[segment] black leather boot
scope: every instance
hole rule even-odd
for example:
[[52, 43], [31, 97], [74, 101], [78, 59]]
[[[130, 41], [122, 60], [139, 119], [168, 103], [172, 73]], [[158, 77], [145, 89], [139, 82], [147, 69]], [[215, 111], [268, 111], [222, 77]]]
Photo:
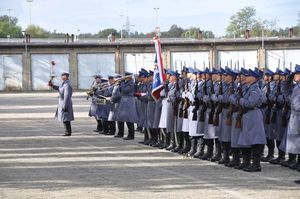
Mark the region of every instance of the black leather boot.
[[193, 137], [189, 138], [191, 139], [190, 143], [191, 141], [191, 146], [189, 152], [187, 153], [187, 157], [193, 157], [194, 153], [195, 154], [197, 150], [197, 141], [198, 141], [197, 137]]
[[244, 168], [243, 171], [250, 172], [260, 172], [261, 170], [261, 166], [260, 164], [262, 151], [263, 149], [263, 145], [259, 144], [251, 146], [252, 156], [252, 160], [253, 160], [252, 164], [248, 167]]
[[283, 151], [279, 149], [279, 154], [277, 158], [274, 158], [268, 162], [272, 163], [270, 164], [281, 164], [281, 161], [282, 163], [285, 159], [285, 152], [283, 152]]
[[159, 129], [153, 129], [153, 134], [152, 141], [153, 139], [152, 144], [152, 146], [155, 147], [159, 147], [160, 146], [159, 139]]
[[288, 167], [290, 167], [288, 166], [296, 163], [296, 155], [294, 154], [290, 154], [289, 152], [288, 157], [288, 159], [284, 161], [281, 162], [281, 166]]
[[299, 154], [296, 162], [295, 160], [295, 163], [289, 165], [289, 168], [293, 170], [297, 170], [297, 168], [300, 168], [300, 156]]
[[218, 138], [216, 139], [215, 140], [215, 154], [212, 158], [211, 160], [212, 162], [216, 162], [220, 161], [222, 157], [221, 152], [222, 154], [221, 143]]
[[207, 152], [203, 155], [201, 159], [204, 160], [210, 160], [212, 158], [213, 154], [213, 148], [214, 142], [213, 144], [214, 140], [212, 139], [205, 139], [205, 142], [207, 146]]
[[241, 149], [242, 153], [242, 164], [238, 165], [240, 166], [236, 166], [233, 168], [240, 170], [241, 170], [250, 166], [251, 156], [251, 149], [249, 148], [243, 148]]
[[219, 162], [218, 160], [218, 164], [225, 164], [230, 162], [230, 156], [229, 158], [230, 148], [230, 142], [221, 142], [222, 146], [222, 158]]
[[185, 154], [188, 153], [191, 147], [191, 142], [190, 137], [188, 132], [183, 132], [184, 136], [184, 146], [182, 150], [178, 152], [181, 154]]
[[170, 132], [169, 135], [170, 133], [170, 145], [165, 149], [169, 151], [170, 151], [174, 149], [176, 146], [175, 140], [175, 136], [174, 132]]
[[203, 138], [204, 137], [201, 137], [197, 139], [197, 145], [196, 150], [197, 150], [196, 152], [193, 156], [193, 158], [199, 158], [201, 159], [204, 154], [204, 150], [205, 144]]
[[175, 148], [171, 150], [171, 152], [175, 152], [176, 153], [182, 150], [184, 142], [184, 133], [182, 132], [178, 132], [177, 135], [178, 146], [177, 144]]
[[149, 145], [150, 142], [147, 130], [145, 127], [143, 131], [144, 131], [144, 140], [139, 142], [141, 144]]
[[268, 139], [267, 140], [267, 144], [266, 144], [268, 149], [268, 153], [266, 157], [262, 157], [261, 160], [263, 162], [268, 162], [274, 158], [274, 151], [275, 145], [274, 140]]
[[126, 122], [128, 129], [128, 136], [122, 139], [127, 140], [134, 140], [135, 134], [134, 127], [134, 123], [130, 122]]
[[65, 134], [62, 136], [71, 136], [72, 132], [71, 127], [71, 122], [69, 121], [65, 121], [67, 122], [63, 122], [65, 129]]
[[124, 135], [124, 122], [117, 122], [118, 126], [118, 132], [116, 136], [113, 137], [117, 138], [122, 138]]
[[159, 144], [158, 148], [161, 149], [163, 149], [165, 145], [166, 139], [167, 138], [163, 135], [165, 134], [160, 131], [163, 131], [163, 129], [159, 129], [159, 141], [158, 139]]
[[233, 156], [232, 160], [228, 163], [225, 164], [225, 166], [230, 167], [238, 167], [240, 164], [240, 150], [237, 148], [232, 148], [232, 151], [231, 149]]
[[164, 138], [165, 136], [163, 147], [163, 149], [165, 149], [170, 145], [171, 139], [171, 134], [166, 132]]

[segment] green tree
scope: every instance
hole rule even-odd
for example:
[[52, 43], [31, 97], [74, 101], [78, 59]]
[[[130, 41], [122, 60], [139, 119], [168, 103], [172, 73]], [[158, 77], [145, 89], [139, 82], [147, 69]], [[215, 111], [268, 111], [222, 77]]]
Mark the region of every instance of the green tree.
[[9, 35], [12, 38], [18, 38], [22, 37], [22, 29], [21, 27], [17, 25], [18, 19], [15, 17], [10, 17], [7, 15], [2, 15], [4, 16], [0, 16], [0, 37], [2, 38], [6, 37], [5, 38]]
[[161, 37], [172, 37], [170, 38], [175, 37], [173, 38], [179, 37], [177, 38], [181, 37], [184, 31], [184, 29], [174, 24], [174, 26], [173, 24], [167, 32], [163, 32], [161, 33]]
[[30, 34], [31, 37], [34, 38], [48, 38], [50, 34], [48, 31], [37, 25], [29, 25], [26, 30], [27, 33]]
[[106, 28], [108, 29], [100, 30], [96, 35], [97, 37], [102, 38], [107, 38], [111, 33], [115, 33], [116, 35], [116, 37], [120, 37], [120, 33], [115, 29], [111, 28]]
[[[191, 28], [185, 30], [182, 35], [182, 37], [187, 38], [198, 38], [198, 34], [200, 30], [200, 28], [193, 27], [189, 27]], [[212, 31], [202, 31], [203, 37], [204, 38], [213, 38], [215, 37]]]
[[182, 34], [181, 36], [185, 38], [196, 38], [198, 37], [198, 33], [200, 30], [200, 28], [193, 27], [189, 27], [191, 28], [185, 30]]
[[250, 30], [252, 36], [261, 36], [262, 34], [262, 30], [264, 30], [264, 35], [267, 36], [273, 36], [272, 34], [274, 29], [276, 29], [277, 21], [276, 19], [272, 20], [265, 20], [257, 19], [256, 16], [256, 9], [253, 7], [247, 7], [240, 9], [237, 13], [230, 17], [230, 22], [226, 29], [226, 37], [239, 37], [244, 34], [245, 30]]

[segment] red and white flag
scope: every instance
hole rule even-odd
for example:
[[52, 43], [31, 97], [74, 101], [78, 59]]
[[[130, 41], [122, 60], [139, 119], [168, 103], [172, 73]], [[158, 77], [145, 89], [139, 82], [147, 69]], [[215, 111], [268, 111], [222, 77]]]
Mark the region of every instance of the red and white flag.
[[154, 41], [156, 54], [155, 59], [155, 67], [153, 77], [152, 92], [152, 96], [154, 99], [156, 101], [160, 99], [160, 93], [164, 86], [164, 83], [166, 79], [162, 56], [161, 51], [161, 45], [160, 41], [158, 37], [156, 37], [152, 40]]

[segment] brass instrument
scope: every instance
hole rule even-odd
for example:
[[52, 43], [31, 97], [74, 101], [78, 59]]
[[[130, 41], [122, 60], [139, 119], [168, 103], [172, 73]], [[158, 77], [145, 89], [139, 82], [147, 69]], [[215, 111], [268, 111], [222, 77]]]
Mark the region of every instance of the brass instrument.
[[109, 84], [109, 82], [105, 82], [97, 84], [87, 91], [86, 90], [87, 96], [87, 100], [88, 100], [90, 96], [94, 95], [95, 92], [99, 87], [101, 92], [102, 91], [105, 90], [113, 86], [117, 85], [122, 81], [127, 81], [133, 78], [132, 75], [127, 75], [129, 76], [126, 76], [119, 78], [115, 80], [114, 81], [112, 84]]

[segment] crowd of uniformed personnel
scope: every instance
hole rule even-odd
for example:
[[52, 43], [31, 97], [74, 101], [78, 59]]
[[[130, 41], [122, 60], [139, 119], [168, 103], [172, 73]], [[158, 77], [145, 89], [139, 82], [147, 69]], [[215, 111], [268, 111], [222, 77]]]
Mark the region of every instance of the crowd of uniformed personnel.
[[[107, 81], [99, 75], [95, 76], [95, 81], [89, 94], [92, 98], [92, 102], [89, 115], [95, 117], [97, 121], [97, 132], [128, 140], [134, 139], [135, 131], [134, 126], [144, 134], [144, 144], [184, 155], [190, 157], [210, 161], [247, 172], [256, 172], [261, 171], [261, 161], [284, 166], [300, 171], [300, 65], [296, 65], [293, 73], [289, 69], [272, 71], [268, 69], [262, 71], [256, 68], [252, 70], [242, 68], [238, 71], [228, 68], [198, 70], [188, 67], [183, 67], [181, 73], [169, 70], [165, 70], [167, 78], [159, 100], [154, 100], [152, 94], [153, 71], [141, 70], [135, 79], [129, 72], [123, 76], [117, 75], [109, 76]], [[128, 135], [124, 138], [124, 122], [128, 128]], [[275, 157], [275, 150], [279, 152]]]

